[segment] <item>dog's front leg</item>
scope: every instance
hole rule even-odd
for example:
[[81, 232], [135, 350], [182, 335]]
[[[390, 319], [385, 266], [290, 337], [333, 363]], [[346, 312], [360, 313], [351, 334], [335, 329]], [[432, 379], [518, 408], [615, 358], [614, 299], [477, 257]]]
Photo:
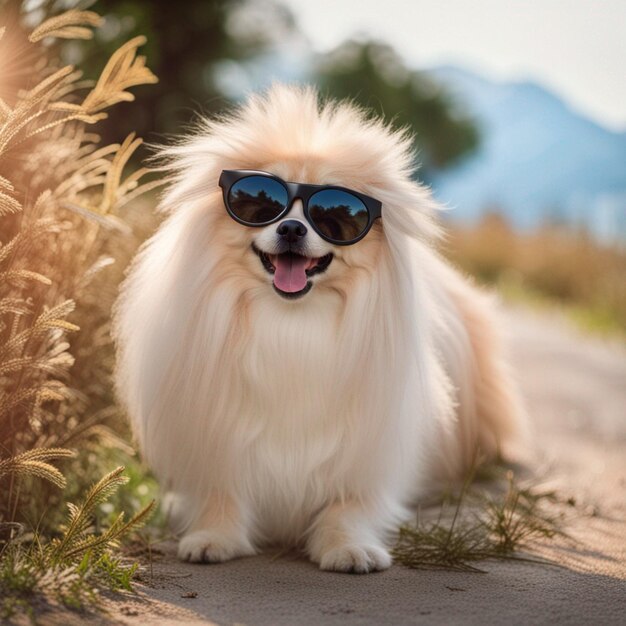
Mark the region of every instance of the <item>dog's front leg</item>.
[[320, 569], [356, 573], [363, 573], [386, 569], [391, 565], [392, 559], [382, 540], [381, 524], [371, 509], [365, 505], [356, 501], [341, 503], [334, 503], [325, 508], [319, 515], [312, 528], [307, 544], [307, 550], [312, 560], [320, 565]]
[[192, 526], [190, 531], [181, 538], [178, 548], [178, 555], [180, 559], [192, 562], [217, 563], [239, 557], [254, 555], [256, 551], [250, 541], [245, 516], [240, 505], [230, 496], [220, 493], [213, 493], [209, 498], [202, 514]]

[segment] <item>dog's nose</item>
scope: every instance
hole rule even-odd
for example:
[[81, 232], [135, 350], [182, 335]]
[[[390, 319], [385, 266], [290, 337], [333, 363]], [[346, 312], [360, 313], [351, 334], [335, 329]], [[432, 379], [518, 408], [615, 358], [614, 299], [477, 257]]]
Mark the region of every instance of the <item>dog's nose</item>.
[[279, 224], [276, 230], [278, 235], [289, 243], [296, 243], [307, 234], [307, 227], [301, 222], [297, 220], [285, 220]]

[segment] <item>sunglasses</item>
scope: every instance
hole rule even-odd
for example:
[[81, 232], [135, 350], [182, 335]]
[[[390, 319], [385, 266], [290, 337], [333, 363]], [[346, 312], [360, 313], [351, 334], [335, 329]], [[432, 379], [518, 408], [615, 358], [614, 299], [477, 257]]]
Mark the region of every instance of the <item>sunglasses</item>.
[[295, 199], [301, 199], [305, 217], [317, 234], [325, 240], [336, 245], [349, 245], [358, 242], [368, 233], [375, 219], [381, 218], [381, 202], [358, 192], [334, 185], [316, 185], [287, 182], [269, 173], [251, 170], [223, 170], [218, 184], [222, 188], [225, 207], [232, 218], [243, 225], [254, 227], [262, 227], [278, 221], [289, 212]]

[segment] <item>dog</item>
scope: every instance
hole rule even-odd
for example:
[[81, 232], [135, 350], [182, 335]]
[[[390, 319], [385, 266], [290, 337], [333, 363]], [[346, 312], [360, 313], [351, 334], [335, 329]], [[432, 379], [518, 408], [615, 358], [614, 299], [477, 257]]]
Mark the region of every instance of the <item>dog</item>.
[[115, 310], [114, 334], [118, 350], [116, 387], [142, 451], [164, 489], [174, 530], [179, 534], [178, 556], [185, 561], [213, 563], [254, 554], [267, 545], [296, 546], [323, 570], [364, 573], [390, 567], [389, 543], [397, 524], [408, 516], [412, 503], [467, 472], [477, 458], [491, 459], [509, 449], [524, 432], [524, 412], [501, 347], [493, 302], [441, 258], [436, 247], [443, 234], [437, 220], [438, 207], [428, 188], [415, 181], [413, 139], [348, 102], [321, 101], [314, 88], [276, 84], [219, 119], [203, 119], [190, 135], [160, 151], [160, 165], [170, 181], [159, 208], [166, 216], [155, 235], [142, 246], [124, 281]]

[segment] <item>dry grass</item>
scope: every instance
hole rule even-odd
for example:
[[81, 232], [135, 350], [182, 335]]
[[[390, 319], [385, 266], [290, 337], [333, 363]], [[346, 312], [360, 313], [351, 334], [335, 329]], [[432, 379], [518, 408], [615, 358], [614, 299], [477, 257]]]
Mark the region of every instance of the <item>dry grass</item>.
[[[106, 108], [133, 98], [127, 88], [156, 80], [136, 51], [143, 38], [132, 39], [109, 59], [95, 85], [82, 80], [80, 69], [61, 64], [54, 37], [88, 37], [100, 18], [92, 12], [72, 11], [51, 17], [30, 30], [21, 14], [4, 11], [5, 24], [0, 45], [0, 193], [0, 459], [33, 449], [82, 446], [83, 452], [95, 438], [112, 437], [119, 422], [112, 400], [110, 375], [114, 358], [108, 329], [111, 307], [125, 261], [136, 243], [121, 216], [122, 208], [156, 183], [139, 184], [146, 171], [141, 169], [124, 176], [127, 162], [141, 142], [132, 135], [119, 144], [101, 146], [96, 123], [106, 117]], [[37, 488], [42, 497], [25, 499], [13, 471], [0, 483], [0, 517], [6, 521], [37, 520], [44, 506], [60, 503], [54, 490]]]
[[[127, 523], [119, 513], [96, 532], [92, 523], [102, 503], [125, 480], [119, 469], [97, 481], [104, 463], [95, 462], [90, 450], [108, 450], [112, 441], [124, 446], [115, 433], [124, 432], [112, 398], [113, 349], [109, 333], [110, 311], [124, 267], [137, 242], [122, 215], [125, 206], [159, 183], [142, 183], [146, 169], [128, 172], [127, 163], [141, 142], [132, 135], [119, 144], [102, 145], [96, 129], [111, 105], [134, 99], [128, 88], [156, 80], [136, 51], [145, 41], [140, 36], [126, 43], [105, 63], [97, 82], [84, 81], [79, 69], [61, 63], [57, 38], [88, 38], [101, 19], [94, 12], [74, 10], [41, 18], [55, 3], [44, 3], [32, 14], [18, 4], [0, 2], [2, 9], [0, 28], [0, 270], [0, 593], [5, 614], [28, 607], [33, 596], [51, 594], [69, 605], [79, 606], [96, 594], [99, 583], [127, 588], [132, 574], [111, 552], [118, 538], [145, 519], [153, 505], [145, 507]], [[70, 504], [91, 483], [95, 483], [78, 505]]]
[[505, 296], [529, 298], [539, 303], [550, 302], [564, 305], [570, 313], [586, 326], [599, 331], [626, 333], [626, 250], [601, 246], [584, 233], [548, 227], [526, 234], [515, 233], [501, 217], [488, 216], [475, 227], [453, 227], [444, 248], [446, 255], [460, 267], [476, 277], [480, 282], [499, 286]]
[[487, 489], [469, 477], [457, 497], [454, 506], [445, 501], [436, 513], [436, 519], [423, 519], [420, 514], [415, 524], [401, 527], [393, 554], [396, 561], [414, 569], [436, 569], [480, 573], [486, 571], [477, 566], [478, 562], [489, 560], [518, 560], [555, 565], [531, 553], [537, 544], [558, 535], [565, 536], [561, 528], [563, 521], [563, 507], [554, 492], [544, 490], [528, 485], [524, 486], [515, 480], [512, 471], [507, 471], [504, 490], [501, 482], [491, 480]]
[[92, 524], [98, 506], [106, 502], [119, 486], [128, 482], [123, 473], [124, 467], [120, 467], [105, 476], [92, 486], [78, 505], [68, 504], [69, 514], [59, 536], [45, 543], [37, 533], [32, 540], [27, 537], [22, 541], [19, 536], [2, 548], [0, 563], [0, 618], [9, 618], [19, 611], [28, 612], [34, 622], [36, 617], [32, 606], [38, 603], [40, 610], [59, 603], [70, 608], [81, 609], [98, 603], [100, 588], [131, 590], [131, 579], [137, 568], [136, 564], [125, 563], [122, 559], [113, 555], [112, 548], [117, 547], [120, 539], [132, 530], [139, 528], [150, 516], [154, 507], [154, 501], [126, 521], [123, 513], [119, 514], [107, 528], [96, 530]]

